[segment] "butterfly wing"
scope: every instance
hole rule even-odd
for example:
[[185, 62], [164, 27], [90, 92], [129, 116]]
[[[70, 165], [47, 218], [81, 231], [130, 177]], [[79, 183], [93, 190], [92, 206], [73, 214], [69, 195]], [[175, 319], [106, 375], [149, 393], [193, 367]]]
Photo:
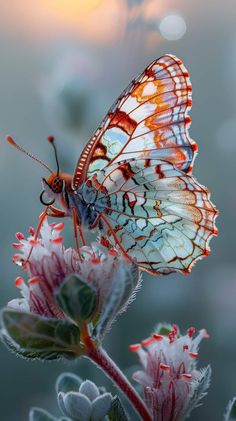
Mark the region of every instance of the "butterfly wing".
[[177, 271], [189, 272], [194, 262], [209, 253], [209, 240], [217, 232], [215, 226], [216, 209], [211, 203], [208, 190], [196, 182], [191, 173], [197, 148], [196, 144], [188, 135], [190, 120], [188, 112], [191, 107], [191, 99], [192, 91], [188, 73], [180, 60], [174, 56], [165, 55], [147, 67], [143, 73], [131, 83], [118, 99], [82, 153], [74, 175], [74, 188], [78, 189], [81, 184], [85, 183], [96, 190], [97, 197], [95, 206], [102, 220], [103, 233], [119, 246], [128, 257], [137, 262], [140, 268], [155, 274]]
[[74, 174], [73, 185], [75, 189], [87, 179], [100, 170], [111, 163], [134, 158], [162, 159], [175, 164], [177, 168], [190, 173], [197, 148], [196, 143], [188, 136], [188, 128], [191, 121], [188, 115], [192, 102], [192, 90], [189, 75], [181, 60], [171, 55], [165, 55], [149, 65], [144, 72], [130, 83], [109, 111], [102, 123], [88, 143], [81, 155]]
[[209, 242], [212, 236], [218, 234], [214, 224], [217, 212], [210, 199], [208, 190], [199, 184], [192, 176], [177, 169], [171, 164], [162, 161], [141, 159], [137, 160], [132, 159], [106, 167], [93, 177], [93, 183], [99, 193], [98, 203], [103, 209], [102, 219], [104, 233], [120, 246], [124, 253], [137, 263], [140, 268], [155, 274], [166, 274], [176, 271], [188, 273], [195, 261], [209, 254]]

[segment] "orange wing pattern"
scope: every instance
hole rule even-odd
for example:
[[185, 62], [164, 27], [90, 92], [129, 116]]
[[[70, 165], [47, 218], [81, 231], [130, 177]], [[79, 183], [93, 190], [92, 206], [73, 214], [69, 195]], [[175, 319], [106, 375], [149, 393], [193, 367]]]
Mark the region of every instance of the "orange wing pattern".
[[197, 148], [196, 143], [188, 136], [188, 128], [191, 120], [188, 115], [192, 102], [192, 90], [189, 75], [181, 60], [171, 55], [164, 56], [150, 64], [139, 77], [133, 80], [121, 95], [109, 111], [102, 123], [86, 146], [78, 162], [74, 176], [73, 183], [75, 189], [89, 177], [101, 169], [115, 161], [116, 162], [126, 159], [138, 158], [155, 159], [161, 159], [174, 164], [177, 168], [187, 172], [191, 170]]

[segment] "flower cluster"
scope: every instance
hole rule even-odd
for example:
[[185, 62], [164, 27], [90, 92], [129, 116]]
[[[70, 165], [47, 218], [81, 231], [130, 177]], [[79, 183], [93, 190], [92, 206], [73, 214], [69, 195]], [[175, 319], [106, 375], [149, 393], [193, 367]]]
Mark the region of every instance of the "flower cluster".
[[204, 396], [209, 385], [211, 372], [209, 367], [201, 370], [197, 370], [196, 365], [196, 360], [198, 356], [198, 350], [201, 340], [208, 337], [207, 331], [203, 329], [194, 337], [195, 330], [192, 326], [187, 330], [187, 334], [181, 337], [177, 324], [171, 327], [161, 326], [157, 327], [156, 331], [151, 337], [144, 340], [139, 344], [130, 345], [130, 350], [138, 354], [143, 370], [138, 371], [133, 374], [133, 379], [142, 385], [146, 404], [151, 411], [154, 421], [177, 421], [185, 419], [203, 396]]
[[64, 227], [64, 223], [54, 224], [50, 224], [45, 220], [40, 231], [40, 238], [34, 240], [34, 229], [30, 228], [30, 236], [26, 239], [22, 233], [16, 233], [17, 243], [12, 244], [17, 250], [17, 254], [14, 254], [13, 259], [15, 263], [24, 267], [24, 262], [28, 259], [26, 267], [29, 277], [27, 285], [22, 277], [17, 277], [15, 284], [20, 290], [23, 298], [11, 300], [8, 304], [9, 307], [42, 315], [47, 317], [64, 318], [64, 314], [55, 301], [54, 294], [63, 283], [68, 276], [75, 274], [82, 280], [95, 289], [98, 300], [97, 303], [97, 312], [99, 313], [103, 307], [106, 300], [116, 281], [118, 282], [127, 272], [134, 270], [133, 265], [128, 262], [124, 265], [124, 257], [118, 253], [116, 249], [109, 249], [97, 242], [93, 243], [91, 247], [85, 246], [80, 248], [80, 255], [72, 248], [65, 248], [63, 244], [63, 237], [61, 233]]
[[[127, 304], [131, 301], [140, 285], [140, 277], [138, 268], [103, 239], [88, 246], [81, 247], [78, 251], [64, 246], [62, 232], [65, 224], [51, 224], [45, 219], [39, 232], [36, 237], [33, 228], [29, 229], [30, 234], [26, 239], [22, 233], [16, 233], [17, 242], [13, 244], [17, 251], [12, 260], [25, 269], [29, 278], [27, 284], [21, 276], [16, 279], [16, 285], [20, 290], [23, 297], [9, 302], [8, 308], [2, 311], [2, 337], [8, 347], [23, 357], [44, 359], [73, 358], [85, 355], [101, 367], [125, 392], [142, 418], [149, 421], [183, 421], [206, 393], [209, 386], [211, 372], [210, 367], [198, 370], [196, 366], [199, 344], [204, 337], [209, 337], [204, 329], [195, 335], [195, 328], [189, 328], [186, 334], [181, 336], [177, 325], [159, 325], [153, 334], [139, 344], [131, 345], [130, 350], [138, 354], [143, 369], [135, 372], [132, 377], [143, 387], [144, 399], [139, 396], [124, 376], [100, 346], [105, 334], [118, 314], [126, 308]], [[128, 419], [119, 402], [115, 403], [109, 393], [102, 394], [95, 385], [88, 381], [68, 391], [67, 387], [59, 392], [59, 400], [62, 411], [68, 419], [85, 421], [102, 419], [110, 411], [121, 414], [124, 420]], [[33, 408], [30, 420], [35, 421], [40, 413], [52, 420], [44, 410]]]

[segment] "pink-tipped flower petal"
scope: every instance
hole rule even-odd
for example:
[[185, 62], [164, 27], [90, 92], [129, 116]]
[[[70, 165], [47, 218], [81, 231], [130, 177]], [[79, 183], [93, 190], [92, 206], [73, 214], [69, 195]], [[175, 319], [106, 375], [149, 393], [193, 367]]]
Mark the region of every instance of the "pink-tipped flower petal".
[[178, 421], [185, 418], [190, 412], [192, 408], [196, 403], [191, 401], [194, 392], [200, 383], [199, 379], [203, 378], [206, 372], [205, 391], [209, 385], [209, 371], [205, 370], [198, 371], [196, 367], [196, 360], [198, 356], [198, 349], [200, 341], [205, 337], [205, 331], [201, 330], [198, 334], [194, 336], [195, 328], [189, 328], [185, 336], [180, 336], [178, 325], [173, 325], [165, 335], [161, 335], [158, 331], [153, 334], [151, 338], [147, 338], [139, 344], [130, 345], [130, 350], [137, 353], [144, 370], [139, 370], [133, 374], [133, 379], [142, 385], [146, 403], [152, 414], [154, 421]]
[[[123, 256], [114, 249], [110, 250], [98, 243], [93, 243], [91, 247], [81, 247], [80, 252], [82, 259], [78, 255], [77, 251], [72, 248], [66, 249], [63, 244], [63, 236], [59, 235], [64, 227], [64, 223], [49, 223], [46, 219], [42, 225], [39, 235], [36, 240], [34, 239], [35, 231], [32, 227], [29, 228], [30, 236], [26, 239], [23, 234], [19, 233], [16, 236], [19, 242], [13, 245], [19, 252], [12, 257], [14, 262], [27, 270], [29, 278], [29, 280], [26, 284], [22, 278], [17, 278], [16, 285], [20, 290], [25, 301], [24, 308], [29, 308], [31, 312], [40, 314], [49, 317], [64, 317], [55, 300], [54, 293], [62, 284], [67, 276], [76, 274], [96, 290], [98, 299], [97, 307], [97, 311], [100, 312], [112, 290], [114, 282], [119, 282], [119, 274], [124, 265]], [[16, 299], [11, 302], [11, 308], [15, 302], [18, 309], [20, 304]]]

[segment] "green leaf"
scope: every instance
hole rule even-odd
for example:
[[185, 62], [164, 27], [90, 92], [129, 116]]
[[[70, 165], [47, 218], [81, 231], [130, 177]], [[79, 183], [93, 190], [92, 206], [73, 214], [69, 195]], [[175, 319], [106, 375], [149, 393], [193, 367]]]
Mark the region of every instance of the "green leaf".
[[73, 275], [67, 279], [57, 292], [55, 296], [59, 306], [71, 319], [78, 323], [81, 321], [90, 319], [94, 313], [96, 306], [96, 292], [89, 285], [84, 282], [77, 276]]
[[49, 319], [38, 315], [17, 311], [10, 309], [4, 309], [1, 314], [2, 334], [6, 345], [20, 356], [27, 358], [50, 359], [57, 359], [62, 357], [73, 358], [77, 357], [82, 351], [79, 345], [80, 337], [80, 332], [78, 327], [66, 320]]
[[129, 417], [126, 412], [118, 396], [113, 397], [112, 406], [108, 414], [108, 417], [110, 421], [128, 421], [129, 419]]
[[57, 359], [59, 358], [58, 353], [46, 352], [48, 351], [37, 353], [39, 352], [35, 352], [24, 350], [20, 348], [9, 339], [10, 338], [6, 336], [2, 338], [5, 345], [6, 345], [8, 349], [18, 356], [23, 358], [26, 359], [33, 359], [50, 360]]
[[40, 408], [32, 408], [30, 411], [29, 417], [29, 421], [56, 421], [58, 420], [46, 411]]
[[228, 404], [224, 418], [224, 421], [232, 421], [236, 420], [236, 397], [234, 397]]
[[72, 391], [79, 391], [80, 386], [82, 382], [82, 379], [78, 376], [72, 373], [62, 373], [58, 378], [56, 382], [56, 392], [59, 393], [61, 392], [66, 393]]
[[94, 334], [99, 340], [103, 339], [106, 332], [108, 330], [118, 314], [123, 311], [127, 306], [133, 299], [138, 288], [140, 284], [140, 277], [138, 269], [136, 265], [132, 265], [129, 263], [121, 265], [116, 275], [118, 277], [113, 282], [113, 286], [104, 306], [102, 310], [96, 326]]

